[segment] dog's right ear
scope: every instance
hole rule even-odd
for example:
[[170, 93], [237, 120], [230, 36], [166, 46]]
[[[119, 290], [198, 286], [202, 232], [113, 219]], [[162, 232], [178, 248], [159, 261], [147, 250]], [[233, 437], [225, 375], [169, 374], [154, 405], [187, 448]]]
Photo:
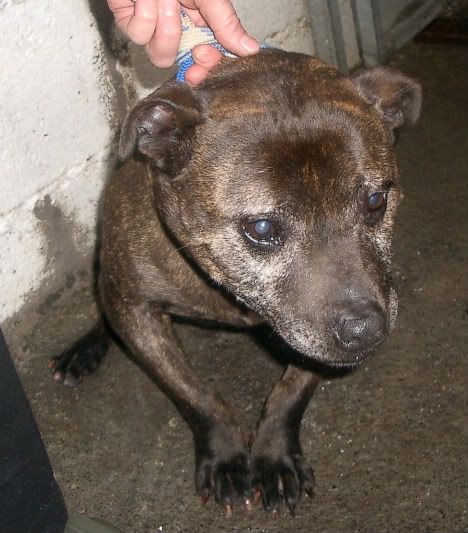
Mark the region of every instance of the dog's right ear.
[[196, 98], [194, 92], [188, 85], [174, 82], [166, 84], [138, 103], [129, 114], [125, 121], [121, 132], [119, 148], [119, 157], [123, 161], [129, 158], [136, 149], [147, 157], [163, 172], [170, 175], [175, 175], [189, 159], [195, 127], [204, 120], [200, 103]]

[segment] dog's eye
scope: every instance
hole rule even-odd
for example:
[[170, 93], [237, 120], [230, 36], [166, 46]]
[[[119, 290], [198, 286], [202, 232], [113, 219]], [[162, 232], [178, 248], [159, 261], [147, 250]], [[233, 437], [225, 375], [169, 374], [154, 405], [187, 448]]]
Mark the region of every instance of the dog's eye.
[[378, 192], [368, 197], [367, 202], [367, 207], [368, 211], [373, 212], [374, 212], [383, 208], [386, 207], [387, 193], [383, 192]]
[[377, 222], [384, 213], [386, 209], [387, 203], [387, 192], [377, 192], [367, 197], [365, 211], [366, 220], [369, 224], [373, 224]]
[[282, 243], [278, 225], [274, 222], [268, 219], [248, 220], [249, 219], [242, 221], [242, 229], [244, 234], [248, 241], [260, 246], [276, 246]]

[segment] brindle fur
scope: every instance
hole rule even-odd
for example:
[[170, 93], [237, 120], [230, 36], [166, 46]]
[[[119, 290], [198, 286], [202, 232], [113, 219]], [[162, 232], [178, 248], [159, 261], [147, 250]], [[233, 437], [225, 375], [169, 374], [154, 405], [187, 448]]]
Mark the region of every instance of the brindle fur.
[[[238, 417], [217, 393], [209, 390], [199, 381], [173, 329], [172, 316], [214, 320], [237, 326], [249, 326], [265, 320], [295, 349], [309, 359], [336, 366], [353, 366], [372, 353], [396, 320], [397, 300], [391, 282], [391, 232], [400, 195], [393, 146], [393, 129], [418, 118], [421, 99], [419, 84], [396, 71], [381, 67], [346, 77], [313, 57], [267, 49], [254, 57], [224, 61], [201, 87], [172, 83], [165, 84], [133, 109], [122, 130], [120, 153], [126, 160], [137, 150], [141, 156], [130, 159], [109, 179], [103, 201], [99, 289], [106, 318], [137, 362], [171, 398], [191, 428], [195, 439], [197, 489], [205, 498], [212, 494], [219, 503], [231, 505], [235, 498], [249, 498], [252, 488], [260, 488], [265, 509], [278, 510], [282, 502], [293, 510], [302, 492], [313, 489], [313, 473], [303, 459], [299, 439], [300, 421], [319, 379], [318, 373], [290, 364], [268, 398], [250, 450]], [[343, 302], [372, 302], [382, 316], [382, 330], [371, 344], [354, 351], [340, 349], [333, 335], [334, 317]], [[284, 229], [282, 246], [272, 249], [257, 249], [246, 241], [239, 221], [245, 216], [274, 218]], [[370, 193], [388, 189], [387, 213], [375, 225], [366, 224], [362, 210]], [[58, 372], [58, 380], [77, 373], [72, 364]]]

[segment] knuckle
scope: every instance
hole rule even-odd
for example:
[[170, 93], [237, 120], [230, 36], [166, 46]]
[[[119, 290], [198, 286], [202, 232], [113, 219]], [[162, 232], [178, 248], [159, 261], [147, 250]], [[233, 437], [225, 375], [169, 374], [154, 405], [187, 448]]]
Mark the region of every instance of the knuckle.
[[168, 25], [167, 25], [162, 27], [158, 33], [160, 37], [162, 37], [166, 39], [172, 39], [170, 40], [177, 39], [179, 36], [179, 31], [177, 27], [178, 26]]
[[236, 13], [232, 12], [226, 19], [224, 23], [224, 29], [231, 31], [235, 31], [239, 29], [240, 27], [240, 22], [238, 17]]
[[217, 24], [213, 24], [213, 31], [219, 31], [231, 33], [239, 30], [240, 26], [240, 22], [237, 15], [234, 11], [228, 15], [224, 18]]
[[142, 10], [138, 15], [139, 19], [144, 22], [147, 23], [151, 23], [156, 26], [157, 18], [156, 14], [149, 10]]

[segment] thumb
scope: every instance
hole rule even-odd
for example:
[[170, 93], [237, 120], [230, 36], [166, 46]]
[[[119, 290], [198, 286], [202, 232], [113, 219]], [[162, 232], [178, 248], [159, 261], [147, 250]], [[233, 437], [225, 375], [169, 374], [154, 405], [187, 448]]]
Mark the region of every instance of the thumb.
[[215, 2], [211, 0], [198, 0], [196, 4], [201, 14], [213, 32], [216, 38], [221, 45], [229, 51], [237, 55], [242, 56], [254, 54], [259, 51], [259, 45], [257, 41], [249, 35], [242, 26], [232, 5], [229, 0], [219, 0]]

